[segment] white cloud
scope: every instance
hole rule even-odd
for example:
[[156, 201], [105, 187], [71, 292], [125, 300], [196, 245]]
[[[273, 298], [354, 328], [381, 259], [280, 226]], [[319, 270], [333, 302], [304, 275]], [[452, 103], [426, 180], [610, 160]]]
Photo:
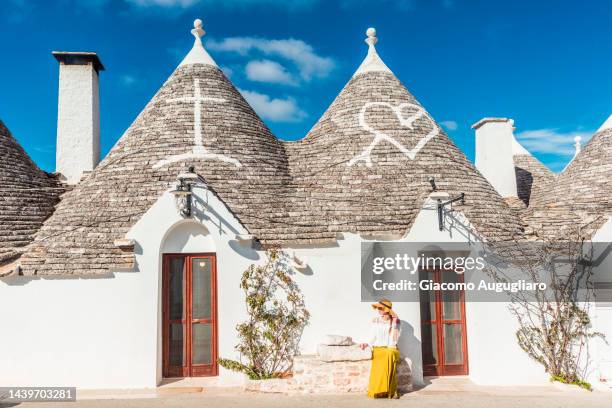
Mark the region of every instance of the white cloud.
[[458, 127], [458, 125], [456, 121], [448, 120], [446, 121], [441, 121], [440, 124], [445, 128], [450, 131], [453, 131], [457, 129]]
[[137, 82], [137, 78], [133, 75], [127, 74], [125, 74], [120, 76], [120, 80], [121, 84], [125, 86], [129, 86], [133, 85]]
[[558, 129], [550, 128], [544, 129], [528, 130], [520, 132], [516, 134], [517, 140], [529, 151], [533, 153], [556, 154], [566, 156], [572, 156], [575, 150], [574, 145], [576, 135], [582, 138], [581, 142], [583, 146], [592, 136], [593, 132], [587, 131], [559, 132]]
[[294, 99], [290, 97], [284, 99], [276, 98], [272, 98], [268, 95], [253, 91], [238, 89], [247, 101], [253, 108], [258, 115], [264, 119], [266, 119], [277, 122], [299, 122], [307, 116], [306, 112], [300, 109]]
[[220, 68], [226, 76], [226, 77], [231, 78], [234, 73], [234, 69], [230, 67], [226, 66], [221, 66]]
[[296, 66], [300, 76], [304, 80], [308, 81], [315, 77], [326, 77], [333, 69], [335, 65], [333, 60], [328, 57], [323, 57], [316, 54], [312, 46], [301, 40], [293, 39], [283, 39], [277, 40], [253, 37], [230, 37], [219, 41], [211, 40], [207, 42], [207, 47], [214, 51], [225, 52], [231, 52], [245, 56], [250, 54], [251, 52], [256, 51], [268, 56], [276, 56], [292, 62]]
[[[117, 2], [121, 2], [130, 6], [134, 10], [151, 10], [174, 11], [169, 15], [174, 16], [197, 6], [231, 9], [240, 8], [246, 8], [254, 6], [272, 6], [286, 9], [290, 11], [295, 11], [308, 8], [321, 0], [211, 0], [117, 0]], [[8, 3], [12, 9], [7, 12], [0, 14], [0, 18], [6, 17], [11, 18], [21, 18], [27, 10], [28, 13], [34, 6], [39, 6], [33, 0], [0, 0], [0, 3]], [[110, 4], [112, 4], [112, 0], [62, 0], [68, 6], [77, 9], [88, 9], [94, 11], [98, 11]], [[37, 3], [44, 3], [40, 1]]]
[[284, 0], [124, 0], [127, 2], [142, 8], [163, 8], [167, 9], [172, 8], [181, 9], [185, 9], [195, 5], [201, 5], [216, 6], [228, 8], [245, 7], [256, 5], [267, 5], [280, 6], [289, 9], [295, 9], [308, 7], [317, 2], [319, 0], [294, 0], [290, 1]]
[[282, 65], [274, 61], [268, 60], [253, 60], [248, 63], [245, 68], [245, 72], [248, 79], [252, 81], [283, 84], [290, 85], [296, 85], [297, 81], [293, 77]]

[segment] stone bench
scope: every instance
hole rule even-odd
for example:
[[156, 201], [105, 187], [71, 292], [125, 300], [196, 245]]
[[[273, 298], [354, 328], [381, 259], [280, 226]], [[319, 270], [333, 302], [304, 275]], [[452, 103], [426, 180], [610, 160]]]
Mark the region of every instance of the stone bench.
[[[299, 394], [315, 393], [319, 394], [366, 393], [371, 365], [371, 360], [351, 361], [339, 361], [327, 362], [323, 361], [316, 355], [295, 356], [292, 377], [285, 379], [257, 380], [246, 380], [245, 389], [251, 391], [274, 393]], [[401, 394], [412, 391], [411, 365], [409, 359], [401, 359], [398, 365], [398, 387]]]

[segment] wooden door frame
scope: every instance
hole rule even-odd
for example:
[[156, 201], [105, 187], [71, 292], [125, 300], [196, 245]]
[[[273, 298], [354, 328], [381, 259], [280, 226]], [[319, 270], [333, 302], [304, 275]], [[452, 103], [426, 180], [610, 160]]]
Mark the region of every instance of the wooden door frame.
[[[423, 376], [438, 376], [469, 375], [469, 365], [467, 335], [467, 322], [465, 302], [465, 290], [460, 290], [460, 303], [461, 319], [456, 319], [452, 320], [446, 319], [442, 319], [442, 302], [441, 297], [442, 293], [439, 289], [434, 291], [435, 301], [435, 321], [421, 319], [421, 333], [424, 323], [436, 327], [436, 342], [438, 362], [436, 365], [426, 364], [423, 361]], [[457, 324], [461, 324], [463, 360], [463, 364], [459, 365], [448, 365], [444, 364], [444, 333], [443, 329], [444, 323]], [[427, 274], [434, 272], [434, 282], [440, 283], [441, 274], [445, 272], [456, 272], [447, 270], [437, 269], [421, 270]], [[464, 283], [464, 274], [457, 274], [459, 277], [458, 282]], [[423, 353], [423, 342], [421, 348]], [[418, 306], [421, 307], [421, 301]]]
[[[217, 267], [216, 253], [212, 252], [204, 253], [162, 253], [162, 378], [206, 376], [218, 376], [218, 310]], [[183, 258], [185, 263], [183, 304], [185, 308], [192, 309], [192, 267], [191, 258], [211, 258], [211, 303], [212, 345], [212, 363], [210, 367], [199, 365], [194, 366], [191, 361], [192, 357], [192, 320], [209, 320], [207, 319], [192, 319], [190, 312], [186, 313], [183, 319], [184, 326], [183, 353], [186, 364], [178, 374], [174, 375], [170, 373], [169, 358], [169, 304], [169, 269], [170, 261], [175, 258]]]

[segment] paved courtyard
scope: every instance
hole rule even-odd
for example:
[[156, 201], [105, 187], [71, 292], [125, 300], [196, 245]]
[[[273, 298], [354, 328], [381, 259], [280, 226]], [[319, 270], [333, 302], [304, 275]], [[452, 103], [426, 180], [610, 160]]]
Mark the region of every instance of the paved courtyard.
[[[208, 387], [170, 387], [146, 391], [82, 392], [79, 398], [87, 398], [71, 403], [24, 403], [12, 406], [39, 408], [47, 407], [96, 408], [124, 407], [129, 408], [198, 408], [205, 407], [268, 408], [337, 407], [342, 408], [379, 407], [386, 403], [390, 406], [427, 408], [432, 407], [507, 408], [527, 407], [532, 408], [605, 408], [612, 408], [612, 390], [589, 392], [578, 390], [560, 390], [552, 386], [532, 387], [478, 387], [466, 380], [437, 380], [426, 387], [404, 395], [400, 400], [373, 400], [361, 395], [307, 395], [291, 396], [276, 394], [265, 394], [245, 392], [239, 389]], [[12, 405], [0, 403], [0, 407]]]
[[252, 394], [225, 395], [207, 392], [197, 395], [170, 396], [152, 399], [96, 400], [85, 400], [74, 403], [24, 403], [17, 406], [24, 408], [28, 407], [37, 408], [49, 407], [110, 408], [120, 407], [133, 408], [179, 408], [202, 407], [271, 408], [330, 407], [347, 408], [370, 407], [380, 407], [383, 403], [391, 406], [424, 407], [515, 408], [519, 407], [540, 408], [557, 408], [569, 407], [591, 408], [599, 407], [611, 408], [612, 395], [598, 394], [583, 395], [530, 396], [515, 397], [509, 396], [495, 396], [464, 393], [452, 393], [432, 395], [417, 395], [405, 396], [399, 400], [382, 401], [369, 399], [363, 396], [352, 395], [348, 396], [288, 396]]

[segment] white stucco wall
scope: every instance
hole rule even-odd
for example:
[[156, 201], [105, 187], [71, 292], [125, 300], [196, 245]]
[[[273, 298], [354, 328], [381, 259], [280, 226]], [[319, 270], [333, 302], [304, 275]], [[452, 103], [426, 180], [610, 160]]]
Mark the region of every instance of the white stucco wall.
[[[0, 320], [4, 334], [0, 339], [0, 383], [10, 385], [72, 385], [84, 388], [122, 388], [155, 387], [161, 379], [161, 252], [216, 252], [218, 268], [219, 357], [235, 357], [236, 324], [246, 319], [243, 294], [239, 287], [240, 276], [249, 264], [263, 261], [262, 253], [238, 243], [234, 235], [247, 233], [221, 202], [212, 194], [199, 190], [195, 193], [201, 203], [207, 203], [205, 212], [195, 211], [198, 222], [183, 220], [179, 215], [172, 196], [166, 192], [127, 235], [136, 241], [136, 271], [116, 273], [95, 279], [64, 278], [50, 279], [15, 277], [0, 280]], [[303, 333], [301, 348], [303, 353], [314, 353], [323, 334], [348, 334], [358, 341], [365, 341], [373, 311], [368, 303], [360, 302], [360, 236], [346, 234], [336, 244], [321, 248], [286, 248], [289, 253], [308, 261], [306, 272], [296, 272], [295, 278], [303, 291], [312, 321]], [[515, 343], [512, 317], [502, 304], [471, 303], [466, 306], [470, 375], [478, 383], [513, 384], [532, 384], [536, 379], [545, 378], [540, 368], [529, 361]], [[439, 231], [435, 203], [429, 202], [417, 217], [411, 231], [403, 240], [418, 242], [462, 242], [476, 238], [460, 215], [446, 221], [451, 231]], [[415, 383], [422, 383], [420, 312], [419, 303], [397, 303], [393, 305], [404, 323], [400, 343], [401, 352], [412, 360]], [[219, 384], [232, 385], [241, 381], [241, 376], [220, 368]]]
[[597, 306], [594, 312], [593, 323], [595, 330], [606, 335], [606, 339], [597, 338], [592, 341], [594, 361], [593, 367], [589, 370], [591, 375], [589, 381], [594, 384], [598, 382], [605, 382], [609, 384], [612, 380], [612, 306]]
[[516, 339], [516, 332], [518, 325], [515, 318], [508, 310], [508, 304], [500, 302], [469, 302], [469, 296], [466, 303], [466, 312], [468, 332], [468, 345], [470, 377], [475, 383], [483, 385], [542, 385], [548, 382], [548, 377], [541, 366], [529, 357], [519, 346]]
[[156, 306], [156, 300], [148, 295], [155, 292], [152, 282], [142, 275], [123, 273], [111, 277], [95, 279], [35, 279], [20, 277], [6, 279], [0, 282], [0, 321], [2, 325], [2, 335], [0, 339], [0, 384], [19, 386], [77, 386], [87, 388], [123, 388], [152, 386], [150, 371], [155, 369], [155, 362], [150, 353], [154, 350], [145, 337], [156, 333], [154, 322], [147, 317]]
[[69, 184], [76, 184], [80, 179], [83, 172], [93, 170], [99, 162], [100, 151], [99, 84], [98, 74], [92, 64], [86, 65], [68, 65], [61, 62], [59, 72], [58, 114], [57, 133], [56, 170], [61, 173]]
[[612, 242], [612, 218], [609, 218], [604, 224], [594, 235], [592, 239], [593, 242]]
[[[612, 301], [608, 301], [612, 288], [610, 288], [605, 300], [597, 301], [591, 306], [593, 326], [595, 331], [605, 334], [606, 338], [595, 338], [591, 341], [590, 348], [593, 357], [594, 363], [589, 371], [589, 381], [593, 384], [610, 384], [612, 381]], [[608, 255], [606, 264], [600, 265], [599, 270], [605, 272], [606, 274], [594, 277], [597, 285], [602, 285], [612, 286], [612, 257]], [[602, 243], [612, 243], [612, 217], [593, 235], [592, 241]]]

